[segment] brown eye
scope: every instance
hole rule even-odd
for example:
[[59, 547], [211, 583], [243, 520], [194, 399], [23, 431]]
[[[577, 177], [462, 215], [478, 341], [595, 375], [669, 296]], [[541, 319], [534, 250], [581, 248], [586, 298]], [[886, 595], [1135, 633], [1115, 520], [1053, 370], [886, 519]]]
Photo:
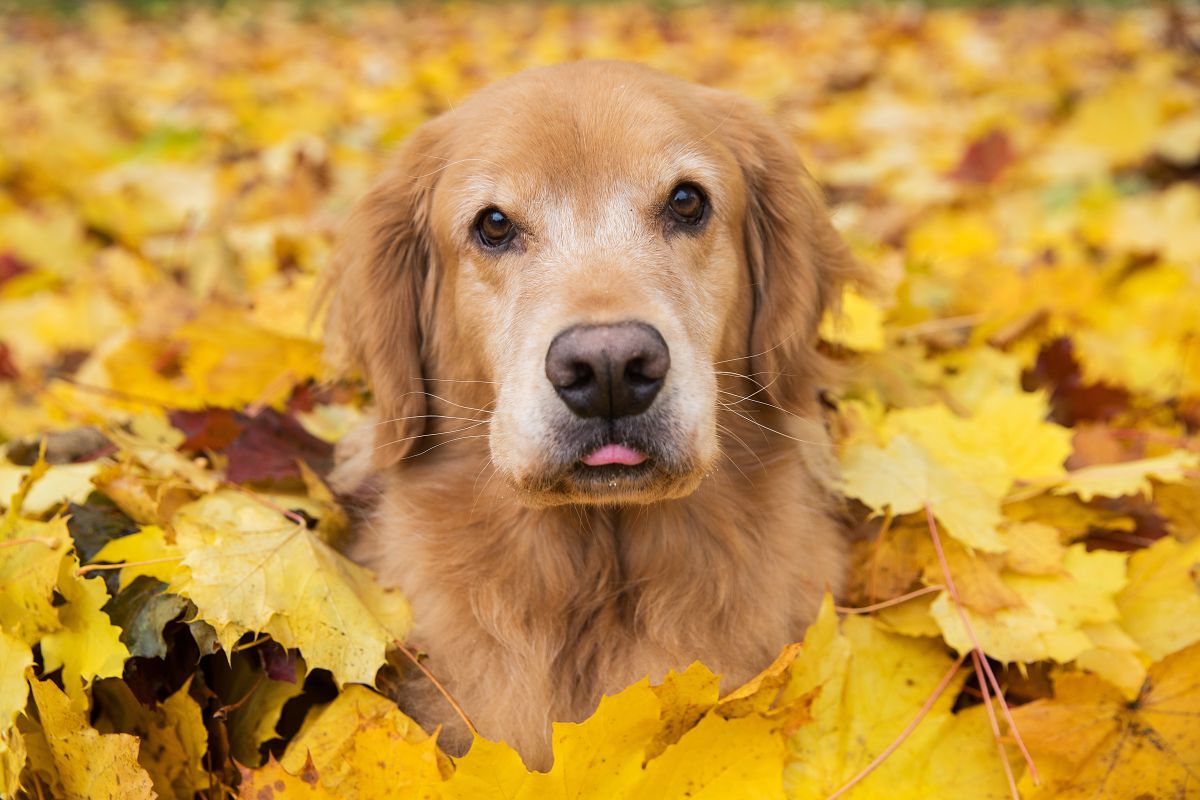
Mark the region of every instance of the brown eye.
[[683, 183], [674, 188], [671, 192], [668, 203], [668, 207], [673, 217], [678, 221], [687, 225], [697, 225], [702, 221], [707, 205], [706, 199], [702, 191], [696, 185], [689, 183]]
[[498, 209], [493, 207], [484, 210], [477, 219], [476, 228], [481, 243], [487, 248], [499, 248], [511, 241], [516, 232], [516, 228], [508, 217]]

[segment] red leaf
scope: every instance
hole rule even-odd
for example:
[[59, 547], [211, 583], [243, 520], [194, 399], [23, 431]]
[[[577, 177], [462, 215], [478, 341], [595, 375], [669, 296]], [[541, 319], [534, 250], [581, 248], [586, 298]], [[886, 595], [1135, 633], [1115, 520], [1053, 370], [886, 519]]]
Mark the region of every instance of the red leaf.
[[330, 444], [310, 434], [292, 417], [268, 407], [253, 417], [227, 408], [209, 408], [201, 411], [173, 411], [168, 414], [171, 424], [187, 436], [180, 449], [223, 453], [228, 461], [227, 478], [234, 483], [293, 482], [301, 478], [298, 461], [303, 461], [321, 476], [331, 470], [333, 449]]
[[1082, 421], [1105, 421], [1129, 407], [1130, 396], [1127, 390], [1102, 383], [1084, 384], [1080, 365], [1073, 352], [1073, 344], [1068, 337], [1060, 337], [1044, 345], [1038, 355], [1034, 368], [1023, 375], [1023, 385], [1028, 390], [1046, 388], [1050, 390], [1051, 416], [1059, 424], [1070, 426]]
[[10, 252], [0, 253], [0, 287], [10, 280], [20, 275], [31, 271], [31, 267], [16, 256]]
[[299, 651], [295, 649], [286, 650], [276, 642], [268, 641], [258, 649], [265, 672], [270, 679], [277, 681], [284, 681], [295, 684], [297, 677], [296, 667]]
[[6, 344], [0, 341], [0, 382], [7, 381], [14, 381], [19, 377], [19, 373], [12, 359], [10, 351]]
[[180, 448], [187, 450], [221, 452], [230, 446], [243, 429], [242, 415], [230, 409], [216, 408], [207, 408], [201, 411], [170, 411], [169, 416], [170, 423], [188, 437]]
[[229, 461], [227, 478], [235, 483], [252, 483], [298, 479], [300, 472], [297, 462], [303, 461], [319, 474], [324, 475], [332, 468], [333, 446], [311, 435], [293, 418], [267, 408], [253, 418], [238, 414], [245, 427], [225, 452]]
[[1007, 133], [999, 129], [993, 129], [981, 137], [976, 139], [969, 144], [958, 164], [949, 176], [963, 182], [984, 184], [991, 183], [1011, 165], [1015, 159], [1015, 153]]

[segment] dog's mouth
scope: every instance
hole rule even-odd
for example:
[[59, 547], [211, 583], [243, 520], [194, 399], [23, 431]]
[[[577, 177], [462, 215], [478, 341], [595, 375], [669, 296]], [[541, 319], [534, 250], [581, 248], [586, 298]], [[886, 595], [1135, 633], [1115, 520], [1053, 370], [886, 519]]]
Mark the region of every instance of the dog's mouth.
[[638, 466], [648, 460], [648, 456], [637, 448], [621, 443], [607, 443], [586, 454], [580, 461], [584, 465], [588, 467], [598, 467], [618, 465], [628, 467]]
[[630, 489], [642, 484], [656, 471], [655, 460], [642, 448], [623, 443], [611, 442], [602, 445], [588, 452], [573, 465], [572, 476], [577, 485], [590, 487], [594, 490], [613, 489]]
[[609, 421], [589, 421], [569, 420], [556, 429], [554, 445], [548, 450], [540, 468], [515, 483], [526, 503], [536, 506], [576, 503], [606, 505], [653, 502], [690, 493], [699, 481], [698, 472], [687, 447], [676, 441], [679, 431], [666, 416], [651, 414], [644, 418]]

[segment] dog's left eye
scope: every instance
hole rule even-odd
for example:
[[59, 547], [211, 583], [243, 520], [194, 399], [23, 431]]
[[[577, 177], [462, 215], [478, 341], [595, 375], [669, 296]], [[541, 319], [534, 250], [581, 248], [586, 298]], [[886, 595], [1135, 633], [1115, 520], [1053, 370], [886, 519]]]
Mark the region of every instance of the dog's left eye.
[[495, 207], [491, 207], [482, 211], [476, 221], [475, 228], [481, 243], [486, 247], [494, 249], [501, 247], [511, 241], [516, 232], [516, 227], [504, 213]]
[[672, 216], [679, 222], [693, 226], [699, 224], [703, 219], [707, 204], [706, 197], [697, 185], [689, 183], [681, 183], [671, 191], [668, 202], [668, 208]]

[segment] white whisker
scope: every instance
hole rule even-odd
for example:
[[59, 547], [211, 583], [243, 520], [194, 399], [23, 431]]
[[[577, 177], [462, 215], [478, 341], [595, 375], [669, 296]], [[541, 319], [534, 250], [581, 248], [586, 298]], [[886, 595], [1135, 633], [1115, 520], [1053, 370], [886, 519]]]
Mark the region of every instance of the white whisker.
[[427, 436], [436, 436], [457, 433], [473, 429], [489, 423], [486, 419], [482, 421], [476, 421], [474, 425], [469, 425], [447, 431], [423, 433], [406, 437], [378, 445], [373, 449], [378, 450], [393, 445], [416, 439], [424, 438]]
[[767, 426], [748, 416], [737, 411], [731, 404], [718, 400], [718, 403], [731, 413], [755, 425], [761, 429], [784, 437], [798, 443], [811, 445], [831, 447], [833, 445], [829, 442], [825, 442], [802, 439], [796, 437]]
[[420, 419], [439, 419], [460, 421], [479, 422], [484, 420], [472, 417], [431, 414], [423, 414], [392, 418], [361, 426], [355, 430], [364, 430], [368, 428], [378, 427], [389, 423]]
[[777, 349], [785, 344], [802, 331], [796, 331], [791, 334], [772, 347], [759, 353], [712, 362], [715, 364], [713, 365], [755, 358], [765, 355]]
[[434, 393], [421, 390], [403, 393], [399, 397], [405, 397], [415, 394], [419, 394], [434, 398], [450, 405], [466, 410], [487, 414], [494, 414], [494, 411], [484, 408], [479, 408], [457, 403]]
[[442, 446], [471, 439], [488, 438], [488, 434], [480, 434], [460, 437], [447, 441], [436, 444], [419, 452], [404, 457], [402, 460], [406, 460], [420, 456]]

